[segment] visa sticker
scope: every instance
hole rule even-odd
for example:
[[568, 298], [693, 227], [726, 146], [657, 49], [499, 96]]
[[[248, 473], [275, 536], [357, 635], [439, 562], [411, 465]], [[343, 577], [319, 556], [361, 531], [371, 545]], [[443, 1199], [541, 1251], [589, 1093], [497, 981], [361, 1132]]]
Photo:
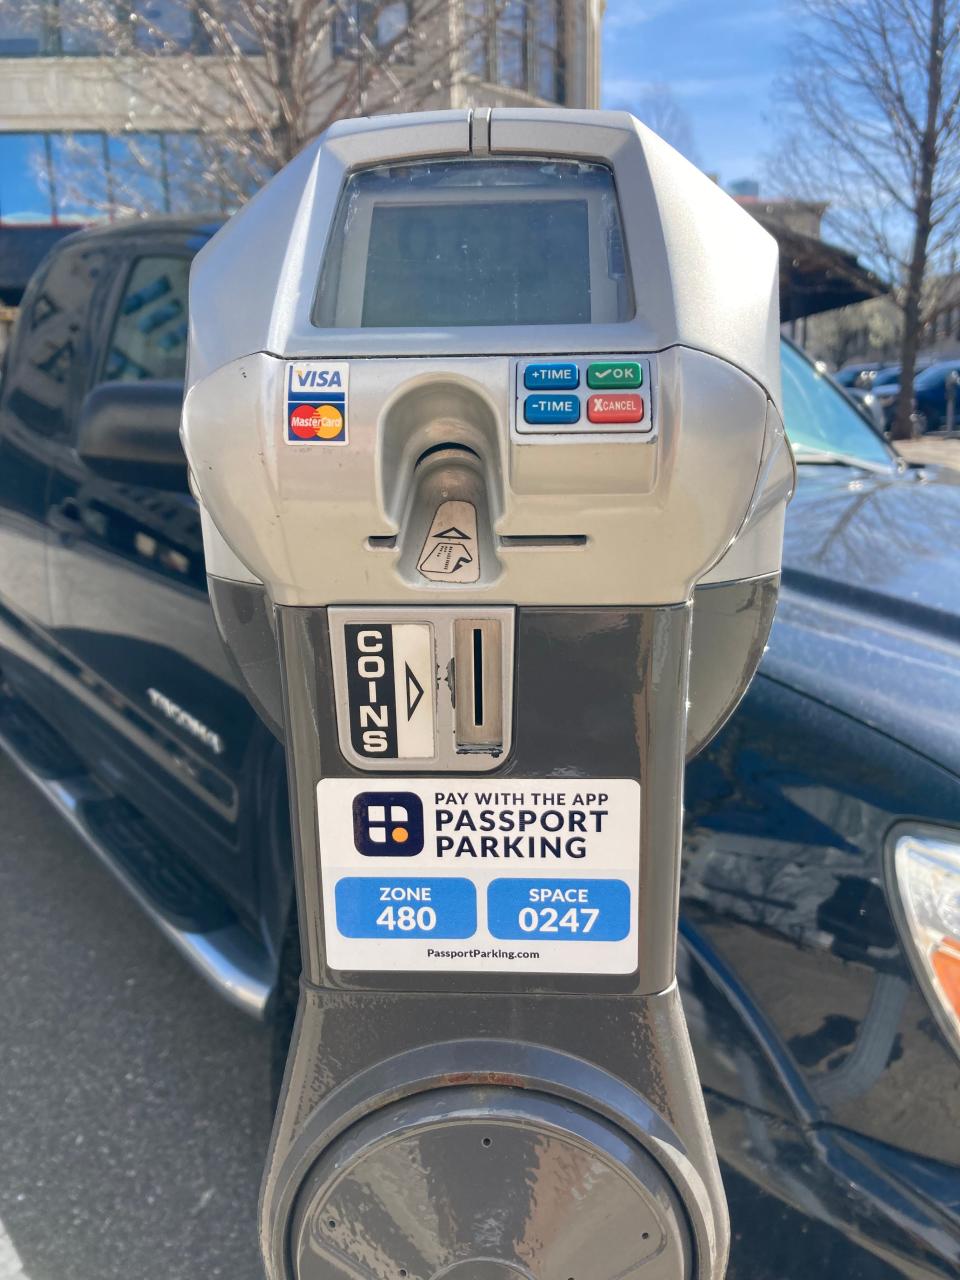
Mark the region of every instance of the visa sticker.
[[285, 394], [285, 441], [291, 444], [348, 444], [347, 400], [349, 364], [343, 362], [331, 363], [312, 361], [302, 361], [288, 364]]

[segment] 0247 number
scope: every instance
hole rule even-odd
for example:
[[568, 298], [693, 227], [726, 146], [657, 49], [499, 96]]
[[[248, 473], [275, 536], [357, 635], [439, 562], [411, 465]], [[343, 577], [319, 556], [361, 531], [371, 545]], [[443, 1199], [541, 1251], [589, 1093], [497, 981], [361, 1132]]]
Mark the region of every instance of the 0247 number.
[[525, 933], [558, 934], [564, 931], [574, 934], [578, 933], [589, 934], [593, 928], [600, 913], [598, 908], [583, 908], [571, 907], [561, 912], [553, 907], [547, 906], [538, 908], [526, 907], [520, 910], [518, 917], [519, 928]]

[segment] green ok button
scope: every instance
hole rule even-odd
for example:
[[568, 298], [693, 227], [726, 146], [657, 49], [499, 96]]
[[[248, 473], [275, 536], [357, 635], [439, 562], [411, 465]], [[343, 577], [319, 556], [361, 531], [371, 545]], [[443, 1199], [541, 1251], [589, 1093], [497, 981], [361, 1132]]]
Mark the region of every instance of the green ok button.
[[591, 388], [633, 388], [640, 387], [642, 383], [642, 367], [637, 361], [604, 361], [590, 364], [587, 370], [587, 385]]

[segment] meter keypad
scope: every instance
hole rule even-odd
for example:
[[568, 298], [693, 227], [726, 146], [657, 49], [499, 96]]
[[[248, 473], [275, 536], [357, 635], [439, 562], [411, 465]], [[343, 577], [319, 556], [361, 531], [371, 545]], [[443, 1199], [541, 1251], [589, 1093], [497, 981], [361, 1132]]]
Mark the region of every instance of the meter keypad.
[[594, 355], [568, 359], [518, 358], [515, 371], [514, 433], [519, 438], [588, 441], [631, 437], [648, 442], [656, 436], [650, 359], [636, 356]]

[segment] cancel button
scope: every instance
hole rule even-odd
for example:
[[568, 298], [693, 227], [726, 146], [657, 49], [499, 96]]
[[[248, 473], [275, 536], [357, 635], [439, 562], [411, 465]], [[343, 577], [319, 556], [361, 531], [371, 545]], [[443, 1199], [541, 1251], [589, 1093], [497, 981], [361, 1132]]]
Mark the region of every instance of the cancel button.
[[644, 416], [644, 405], [642, 396], [638, 394], [620, 393], [596, 394], [590, 396], [587, 403], [587, 416], [590, 423], [607, 424], [633, 424], [641, 422]]

